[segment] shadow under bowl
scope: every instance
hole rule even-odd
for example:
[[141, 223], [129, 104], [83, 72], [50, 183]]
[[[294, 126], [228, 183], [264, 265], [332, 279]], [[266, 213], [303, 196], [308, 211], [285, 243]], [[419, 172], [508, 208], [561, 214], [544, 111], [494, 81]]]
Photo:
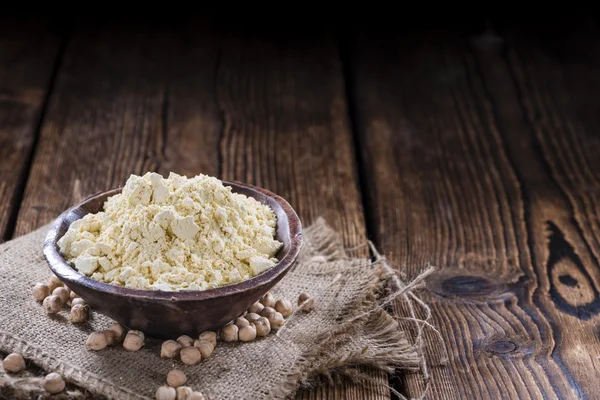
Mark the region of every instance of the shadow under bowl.
[[60, 253], [57, 242], [67, 231], [71, 223], [90, 213], [101, 211], [107, 199], [121, 192], [122, 188], [114, 189], [91, 196], [62, 213], [52, 224], [44, 242], [43, 253], [53, 273], [66, 285], [86, 301], [92, 309], [106, 315], [127, 328], [139, 330], [150, 336], [161, 338], [175, 338], [184, 334], [193, 336], [207, 330], [216, 330], [241, 314], [284, 277], [297, 258], [302, 244], [302, 225], [296, 213], [286, 200], [264, 189], [240, 183], [223, 181], [223, 185], [232, 187], [233, 192], [243, 194], [270, 206], [277, 215], [276, 239], [282, 242], [283, 246], [276, 256], [279, 261], [276, 265], [259, 275], [247, 280], [231, 285], [200, 291], [181, 291], [177, 292], [133, 289], [104, 283], [85, 276], [68, 264]]

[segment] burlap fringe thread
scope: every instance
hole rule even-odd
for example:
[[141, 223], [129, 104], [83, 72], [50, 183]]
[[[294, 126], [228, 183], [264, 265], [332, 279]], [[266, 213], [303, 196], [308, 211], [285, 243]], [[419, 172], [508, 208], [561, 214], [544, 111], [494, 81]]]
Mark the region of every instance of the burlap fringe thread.
[[[425, 399], [430, 387], [430, 376], [424, 350], [424, 330], [429, 328], [444, 347], [444, 342], [440, 333], [430, 322], [432, 316], [430, 307], [413, 292], [424, 287], [426, 278], [435, 271], [435, 267], [429, 265], [417, 276], [406, 285], [399, 277], [400, 272], [391, 268], [385, 256], [381, 255], [371, 241], [347, 250], [338, 241], [340, 237], [326, 229], [310, 233], [317, 238], [312, 242], [318, 244], [318, 248], [311, 249], [310, 253], [324, 253], [323, 262], [340, 259], [349, 258], [349, 252], [368, 246], [372, 254], [372, 265], [380, 265], [379, 274], [371, 284], [371, 288], [363, 298], [357, 300], [354, 310], [360, 310], [360, 314], [342, 322], [336, 329], [329, 331], [325, 337], [315, 339], [316, 343], [327, 344], [305, 358], [297, 361], [297, 367], [289, 374], [287, 384], [273, 391], [273, 397], [278, 398], [284, 394], [301, 388], [311, 389], [324, 378], [333, 385], [346, 378], [356, 383], [387, 389], [401, 399], [409, 399], [390, 386], [361, 371], [356, 367], [347, 367], [353, 364], [351, 357], [338, 358], [335, 352], [338, 344], [350, 339], [358, 333], [356, 327], [364, 325], [356, 323], [361, 318], [370, 329], [368, 335], [378, 346], [366, 348], [356, 355], [357, 365], [372, 367], [393, 374], [397, 367], [410, 370], [407, 365], [418, 364], [425, 386], [423, 393], [414, 399]], [[409, 317], [394, 317], [384, 309], [400, 298], [405, 303], [409, 313]], [[404, 332], [400, 330], [398, 320], [412, 322], [416, 332], [413, 339], [413, 343], [409, 343]], [[289, 322], [302, 310], [302, 306], [296, 309], [277, 333], [281, 334]], [[313, 364], [320, 365], [315, 374], [307, 374]], [[317, 360], [330, 359], [329, 364], [325, 367]], [[323, 219], [318, 219], [314, 227], [324, 224]], [[418, 318], [419, 314], [424, 314], [424, 318]], [[330, 283], [335, 283], [338, 276]], [[446, 360], [440, 360], [443, 365]], [[315, 297], [318, 302], [318, 293]]]

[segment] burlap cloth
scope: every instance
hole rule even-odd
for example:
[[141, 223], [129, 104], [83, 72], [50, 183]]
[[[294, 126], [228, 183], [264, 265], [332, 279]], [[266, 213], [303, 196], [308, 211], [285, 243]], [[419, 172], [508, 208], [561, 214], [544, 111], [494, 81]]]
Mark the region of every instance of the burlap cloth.
[[[286, 398], [295, 394], [300, 387], [308, 387], [323, 378], [350, 376], [354, 381], [366, 378], [358, 372], [357, 366], [370, 366], [389, 372], [398, 368], [417, 369], [424, 367], [420, 339], [408, 336], [382, 306], [396, 298], [411, 301], [417, 299], [412, 292], [422, 278], [405, 285], [384, 262], [351, 257], [338, 236], [322, 219], [304, 231], [304, 245], [297, 264], [272, 291], [276, 297], [282, 296], [294, 301], [301, 292], [308, 292], [317, 299], [317, 308], [311, 313], [294, 313], [278, 333], [250, 343], [219, 343], [211, 358], [194, 366], [185, 366], [178, 360], [160, 359], [160, 341], [147, 339], [145, 347], [137, 352], [129, 352], [118, 346], [97, 352], [86, 349], [85, 342], [90, 332], [107, 328], [113, 321], [96, 312], [91, 321], [80, 327], [67, 322], [67, 307], [55, 318], [49, 317], [31, 295], [32, 285], [48, 278], [50, 271], [42, 254], [42, 244], [47, 227], [0, 245], [0, 351], [21, 353], [27, 360], [45, 370], [58, 372], [68, 381], [92, 393], [118, 399], [153, 399], [157, 387], [165, 383], [167, 373], [174, 368], [183, 369], [188, 377], [187, 385], [202, 392], [209, 399], [245, 399]], [[27, 393], [32, 399], [42, 394], [40, 379], [7, 375], [0, 367], [0, 385], [12, 386], [16, 393]], [[417, 323], [419, 333], [423, 325]]]

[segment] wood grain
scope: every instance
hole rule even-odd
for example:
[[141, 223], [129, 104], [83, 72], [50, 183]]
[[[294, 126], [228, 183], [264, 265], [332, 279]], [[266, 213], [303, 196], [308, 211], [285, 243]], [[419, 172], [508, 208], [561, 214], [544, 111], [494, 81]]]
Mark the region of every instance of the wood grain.
[[[164, 174], [172, 171], [191, 176], [202, 173], [258, 185], [282, 195], [296, 208], [305, 226], [321, 215], [340, 231], [348, 245], [356, 245], [365, 239], [365, 230], [339, 57], [331, 39], [309, 42], [285, 40], [270, 41], [197, 30], [202, 24], [193, 24], [194, 29], [181, 28], [176, 32], [154, 28], [152, 33], [139, 26], [120, 29], [78, 28], [69, 44], [48, 110], [17, 225], [17, 234], [24, 234], [51, 220], [65, 208], [87, 195], [123, 184], [130, 174], [157, 171]], [[335, 387], [322, 387], [313, 392], [299, 393], [302, 398], [389, 398], [389, 392], [383, 385], [348, 385]], [[379, 382], [387, 383], [387, 375], [371, 373]]]
[[[352, 77], [365, 180], [369, 195], [367, 205], [369, 223], [377, 242], [397, 268], [414, 277], [428, 262], [439, 268], [429, 283], [434, 322], [445, 339], [442, 347], [431, 333], [427, 334], [428, 358], [433, 367], [429, 398], [594, 398], [600, 389], [597, 377], [600, 347], [597, 333], [599, 305], [598, 232], [597, 208], [598, 176], [600, 142], [594, 89], [600, 86], [596, 30], [584, 45], [572, 38], [525, 37], [508, 31], [503, 35], [403, 34], [393, 39], [363, 36], [354, 47], [355, 72]], [[425, 389], [418, 375], [408, 375], [404, 383], [410, 395], [416, 396]], [[444, 355], [450, 362], [445, 366], [439, 364]]]
[[0, 242], [10, 238], [14, 225], [14, 219], [26, 179], [41, 113], [57, 56], [61, 37], [57, 32], [52, 31], [47, 23], [38, 21], [17, 20], [9, 21], [5, 17], [0, 20], [0, 177]]

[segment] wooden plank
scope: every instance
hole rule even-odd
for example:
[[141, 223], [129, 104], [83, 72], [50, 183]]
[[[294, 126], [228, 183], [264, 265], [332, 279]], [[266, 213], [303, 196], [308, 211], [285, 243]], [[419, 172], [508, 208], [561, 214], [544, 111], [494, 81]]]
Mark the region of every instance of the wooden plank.
[[[434, 324], [445, 339], [442, 347], [430, 331], [427, 336], [428, 360], [433, 365], [429, 398], [593, 398], [600, 389], [597, 377], [600, 348], [597, 337], [599, 289], [597, 218], [594, 194], [598, 192], [598, 121], [593, 99], [600, 83], [597, 33], [580, 45], [577, 37], [563, 38], [555, 47], [552, 41], [527, 40], [518, 35], [501, 36], [489, 34], [465, 37], [444, 33], [421, 34], [409, 33], [390, 39], [364, 36], [356, 42], [354, 85], [359, 133], [369, 197], [368, 217], [376, 240], [393, 264], [413, 277], [429, 262], [439, 268], [429, 285]], [[408, 375], [404, 382], [410, 395], [415, 396], [424, 391], [424, 383], [417, 375]], [[448, 358], [447, 366], [438, 365], [444, 356]]]
[[[252, 183], [269, 189], [287, 198], [307, 225], [321, 215], [342, 232], [347, 245], [356, 245], [365, 239], [365, 230], [338, 54], [331, 39], [304, 43], [293, 41], [261, 41], [249, 36], [212, 34], [183, 28], [179, 31], [148, 34], [141, 28], [98, 30], [89, 28], [77, 30], [65, 53], [64, 66], [59, 73], [55, 94], [51, 100], [16, 231], [23, 234], [51, 220], [62, 210], [86, 195], [122, 184], [130, 174], [152, 170], [164, 174], [173, 171], [190, 176], [200, 173]], [[382, 386], [347, 385], [333, 388], [325, 387], [299, 395], [306, 398], [389, 398], [389, 391]], [[371, 373], [379, 382], [387, 383], [387, 375]]]
[[7, 239], [11, 236], [18, 207], [30, 163], [41, 112], [49, 85], [61, 38], [59, 34], [51, 30], [47, 21], [29, 21], [17, 20], [7, 21], [4, 17], [0, 23], [0, 194], [0, 242]]
[[[573, 392], [579, 397], [595, 398], [600, 390], [597, 373], [600, 368], [600, 340], [595, 333], [600, 322], [600, 272], [599, 268], [600, 250], [598, 223], [598, 203], [596, 194], [600, 192], [600, 161], [597, 157], [600, 151], [599, 122], [594, 100], [600, 86], [600, 78], [597, 73], [600, 63], [600, 30], [585, 17], [570, 22], [557, 31], [552, 28], [535, 32], [506, 32], [506, 64], [514, 83], [514, 92], [492, 86], [493, 82], [506, 72], [491, 68], [494, 58], [490, 56], [483, 58], [480, 50], [476, 53], [484, 73], [485, 83], [496, 93], [491, 99], [498, 104], [506, 104], [508, 94], [520, 100], [523, 124], [528, 125], [532, 132], [531, 146], [538, 154], [535, 164], [525, 156], [516, 158], [519, 169], [531, 173], [530, 184], [524, 188], [530, 203], [531, 235], [537, 239], [533, 243], [532, 256], [535, 261], [542, 296], [534, 297], [548, 320], [554, 341], [551, 348], [553, 358], [560, 362]], [[510, 143], [516, 154], [522, 154], [523, 140], [515, 133], [511, 137]], [[510, 112], [510, 107], [497, 108], [499, 114]], [[541, 192], [537, 186], [543, 184], [546, 190]]]

